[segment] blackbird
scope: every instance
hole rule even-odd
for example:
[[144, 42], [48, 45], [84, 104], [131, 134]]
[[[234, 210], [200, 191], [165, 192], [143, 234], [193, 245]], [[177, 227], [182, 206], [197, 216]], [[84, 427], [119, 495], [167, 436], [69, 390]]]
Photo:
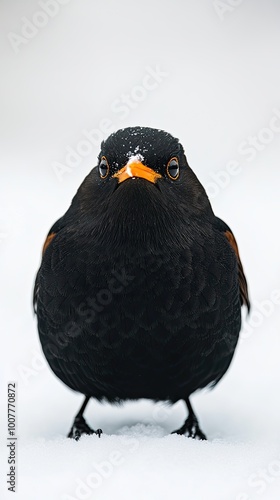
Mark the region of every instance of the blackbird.
[[190, 395], [199, 389], [217, 384], [229, 367], [236, 347], [241, 326], [241, 305], [245, 305], [250, 309], [247, 284], [234, 235], [228, 226], [214, 214], [205, 190], [188, 164], [182, 145], [171, 135], [162, 130], [143, 127], [129, 127], [117, 131], [102, 142], [97, 165], [83, 181], [65, 214], [52, 226], [44, 243], [42, 261], [36, 279], [34, 290], [34, 307], [37, 314], [39, 335], [45, 357], [54, 373], [70, 388], [85, 395], [85, 400], [75, 419], [68, 436], [78, 440], [82, 434], [102, 434], [102, 429], [92, 430], [85, 421], [83, 413], [90, 398], [116, 403], [143, 398], [175, 404], [180, 399], [185, 400], [188, 410], [188, 417], [182, 427], [173, 432], [200, 439], [207, 439], [200, 428], [189, 399]]

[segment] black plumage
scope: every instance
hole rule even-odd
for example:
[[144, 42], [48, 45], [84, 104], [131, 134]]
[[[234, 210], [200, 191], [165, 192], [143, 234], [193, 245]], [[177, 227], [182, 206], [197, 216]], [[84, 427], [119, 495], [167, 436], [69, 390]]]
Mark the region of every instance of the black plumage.
[[175, 402], [183, 398], [187, 403], [190, 416], [177, 432], [203, 438], [188, 398], [193, 392], [210, 384], [215, 385], [227, 371], [235, 350], [241, 326], [241, 304], [249, 305], [247, 285], [234, 236], [228, 226], [214, 215], [205, 191], [188, 164], [181, 144], [167, 132], [149, 128], [136, 127], [119, 130], [102, 143], [97, 167], [92, 170], [81, 185], [68, 211], [52, 226], [44, 246], [41, 266], [37, 275], [34, 292], [34, 301], [38, 319], [38, 328], [43, 350], [54, 373], [71, 388], [84, 394], [86, 399], [69, 434], [76, 439], [83, 433], [93, 433], [81, 415], [90, 397], [115, 402], [131, 399], [145, 398]]

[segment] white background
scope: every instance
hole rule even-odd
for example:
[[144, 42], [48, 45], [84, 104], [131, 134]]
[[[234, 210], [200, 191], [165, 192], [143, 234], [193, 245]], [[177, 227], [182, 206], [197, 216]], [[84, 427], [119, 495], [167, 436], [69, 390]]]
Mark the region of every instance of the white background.
[[[276, 0], [227, 0], [223, 2], [208, 0], [142, 0], [136, 3], [123, 0], [71, 0], [63, 5], [54, 0], [52, 15], [39, 15], [46, 1], [1, 0], [1, 72], [0, 83], [1, 105], [1, 191], [0, 195], [1, 339], [1, 489], [5, 498], [13, 494], [7, 492], [6, 403], [6, 385], [9, 380], [17, 381], [18, 392], [18, 488], [15, 496], [21, 500], [55, 499], [129, 499], [166, 500], [171, 498], [197, 500], [271, 500], [280, 498], [280, 405], [279, 400], [280, 306], [276, 291], [280, 289], [279, 189], [280, 115], [280, 3]], [[85, 437], [78, 443], [64, 439], [83, 398], [63, 385], [43, 362], [31, 305], [31, 292], [43, 242], [50, 225], [67, 209], [74, 193], [85, 176], [96, 163], [100, 140], [107, 136], [99, 129], [104, 120], [110, 120], [110, 131], [130, 125], [150, 126], [165, 129], [181, 140], [191, 166], [207, 189], [215, 212], [231, 226], [236, 235], [250, 287], [253, 309], [229, 372], [214, 391], [204, 391], [191, 398], [209, 442], [198, 442], [168, 433], [184, 421], [185, 409], [181, 402], [170, 408], [147, 401], [126, 404], [121, 408], [91, 402], [85, 415], [90, 425], [104, 428], [103, 438]], [[158, 67], [163, 75], [150, 91], [143, 87], [147, 74]], [[84, 130], [93, 130], [97, 139], [86, 151]], [[132, 103], [121, 113], [118, 106], [127, 94]], [[76, 151], [76, 165], [69, 164], [68, 151]], [[57, 174], [58, 164], [65, 170], [61, 176]], [[256, 141], [256, 147], [248, 146], [248, 141]]]

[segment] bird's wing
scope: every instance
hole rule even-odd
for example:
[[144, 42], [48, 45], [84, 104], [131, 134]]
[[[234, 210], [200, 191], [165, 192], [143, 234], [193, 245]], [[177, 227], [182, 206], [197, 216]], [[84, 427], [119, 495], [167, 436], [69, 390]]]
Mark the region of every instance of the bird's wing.
[[249, 313], [250, 311], [250, 304], [248, 288], [246, 277], [243, 268], [239, 252], [237, 243], [233, 233], [227, 224], [216, 216], [216, 223], [217, 227], [225, 236], [230, 246], [231, 246], [235, 253], [238, 265], [238, 274], [240, 294], [240, 300], [242, 305], [246, 305]]
[[[64, 221], [64, 217], [62, 217], [52, 226], [47, 236], [42, 249], [42, 259], [47, 249], [58, 232], [65, 226]], [[35, 314], [37, 311], [37, 305], [39, 290], [39, 277], [40, 267], [36, 275], [33, 293], [33, 307]]]

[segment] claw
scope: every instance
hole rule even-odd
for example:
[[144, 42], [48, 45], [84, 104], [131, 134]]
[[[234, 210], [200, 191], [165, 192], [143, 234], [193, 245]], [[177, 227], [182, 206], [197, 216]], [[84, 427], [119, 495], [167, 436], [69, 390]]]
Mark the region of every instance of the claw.
[[97, 434], [100, 439], [102, 433], [101, 429], [94, 430], [89, 427], [85, 420], [82, 416], [77, 416], [74, 421], [73, 425], [67, 437], [74, 439], [78, 441], [83, 434], [89, 435], [96, 434]]
[[190, 416], [185, 422], [183, 426], [179, 429], [172, 432], [172, 434], [177, 434], [181, 435], [186, 434], [188, 438], [189, 437], [195, 439], [203, 440], [207, 440], [206, 436], [205, 435], [201, 430], [198, 423], [197, 419], [192, 416]]

